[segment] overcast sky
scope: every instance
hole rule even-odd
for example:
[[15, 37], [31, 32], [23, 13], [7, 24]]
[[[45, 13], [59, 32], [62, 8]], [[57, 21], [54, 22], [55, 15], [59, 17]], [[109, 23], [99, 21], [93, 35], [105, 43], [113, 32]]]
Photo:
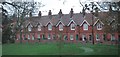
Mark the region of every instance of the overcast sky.
[[[62, 9], [63, 14], [68, 14], [69, 13], [71, 8], [73, 8], [75, 14], [76, 13], [80, 13], [82, 11], [82, 7], [79, 2], [80, 1], [81, 2], [85, 2], [86, 3], [91, 1], [98, 2], [108, 1], [106, 2], [110, 1], [108, 2], [113, 1], [118, 1], [116, 0], [13, 0], [16, 1], [21, 1], [19, 2], [24, 1], [28, 1], [41, 2], [44, 6], [45, 4], [45, 6], [38, 9], [39, 10], [35, 12], [41, 11], [42, 13], [42, 15], [47, 15], [49, 10], [51, 10], [53, 15], [56, 14], [58, 14], [59, 10]], [[8, 1], [13, 1], [11, 0], [5, 0]], [[38, 13], [37, 12], [37, 14], [38, 14]]]
[[[46, 6], [42, 7], [39, 10], [42, 11], [42, 15], [47, 15], [48, 14], [48, 12], [50, 10], [52, 11], [52, 14], [58, 14], [59, 10], [62, 9], [63, 14], [68, 14], [69, 13], [71, 8], [73, 8], [74, 11], [74, 13], [80, 13], [80, 11], [82, 11], [82, 6], [80, 4], [79, 1], [81, 2], [84, 2], [87, 3], [87, 2], [94, 1], [94, 2], [103, 2], [103, 1], [115, 1], [115, 0], [39, 0], [39, 2], [42, 2], [42, 4], [44, 4]], [[34, 0], [34, 1], [38, 1], [38, 0]], [[117, 0], [116, 1], [117, 1]]]

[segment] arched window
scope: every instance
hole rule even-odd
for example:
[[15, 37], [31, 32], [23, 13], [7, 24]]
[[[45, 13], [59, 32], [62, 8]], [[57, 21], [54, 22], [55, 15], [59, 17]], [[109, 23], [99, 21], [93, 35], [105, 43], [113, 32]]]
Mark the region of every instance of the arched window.
[[59, 26], [59, 31], [62, 31], [63, 29], [63, 25], [61, 23]]
[[75, 30], [75, 24], [73, 22], [70, 27], [71, 27], [71, 30]]
[[32, 28], [29, 24], [28, 27], [28, 31], [32, 31]]
[[85, 23], [83, 26], [83, 30], [88, 30], [88, 25]]
[[102, 28], [102, 24], [98, 23], [100, 24], [97, 24], [97, 30], [101, 30]]
[[42, 26], [38, 25], [38, 31], [41, 31], [41, 27]]
[[52, 30], [52, 25], [50, 23], [48, 26], [48, 30]]

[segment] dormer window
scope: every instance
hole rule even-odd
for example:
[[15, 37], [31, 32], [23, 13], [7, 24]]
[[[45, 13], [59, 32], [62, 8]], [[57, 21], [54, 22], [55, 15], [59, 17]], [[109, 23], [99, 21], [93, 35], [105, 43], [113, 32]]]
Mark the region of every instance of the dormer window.
[[72, 29], [70, 30], [75, 30], [75, 24], [73, 22], [70, 27]]
[[97, 30], [102, 30], [102, 24], [97, 24]]
[[50, 23], [48, 26], [48, 30], [52, 30], [52, 25]]
[[59, 26], [59, 31], [63, 31], [63, 25], [61, 23]]
[[41, 31], [41, 27], [42, 26], [38, 25], [38, 31]]
[[28, 29], [28, 31], [32, 31], [32, 28], [29, 24]]
[[88, 30], [88, 25], [85, 23], [83, 26], [83, 30]]

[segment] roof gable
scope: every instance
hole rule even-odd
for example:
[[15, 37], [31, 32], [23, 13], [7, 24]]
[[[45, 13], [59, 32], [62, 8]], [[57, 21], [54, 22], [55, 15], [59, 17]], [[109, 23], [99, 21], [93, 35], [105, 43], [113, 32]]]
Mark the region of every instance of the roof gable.
[[56, 27], [61, 23], [63, 24], [61, 25], [65, 26], [63, 23], [64, 22], [61, 22], [61, 19], [57, 24]]
[[53, 25], [50, 20], [45, 26], [46, 26], [50, 23], [53, 27]]
[[39, 21], [36, 26], [37, 28], [38, 25], [42, 26], [42, 25]]
[[31, 27], [33, 27], [30, 22], [26, 25], [27, 28], [30, 24]]
[[99, 21], [103, 26], [104, 24], [104, 23], [98, 19], [97, 20], [93, 25], [94, 27]]
[[86, 20], [82, 20], [84, 21], [80, 24], [81, 27], [84, 23], [85, 21], [90, 27], [90, 25]]
[[77, 25], [73, 19], [71, 20], [70, 21], [67, 26], [69, 26], [72, 22], [76, 25]]
[[107, 25], [111, 25], [114, 21], [115, 23], [115, 19], [114, 19]]

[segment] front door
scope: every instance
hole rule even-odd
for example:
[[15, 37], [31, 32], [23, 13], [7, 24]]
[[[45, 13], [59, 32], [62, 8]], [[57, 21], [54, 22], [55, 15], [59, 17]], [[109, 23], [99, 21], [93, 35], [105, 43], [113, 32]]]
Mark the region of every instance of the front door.
[[78, 40], [78, 33], [76, 36], [76, 40]]

